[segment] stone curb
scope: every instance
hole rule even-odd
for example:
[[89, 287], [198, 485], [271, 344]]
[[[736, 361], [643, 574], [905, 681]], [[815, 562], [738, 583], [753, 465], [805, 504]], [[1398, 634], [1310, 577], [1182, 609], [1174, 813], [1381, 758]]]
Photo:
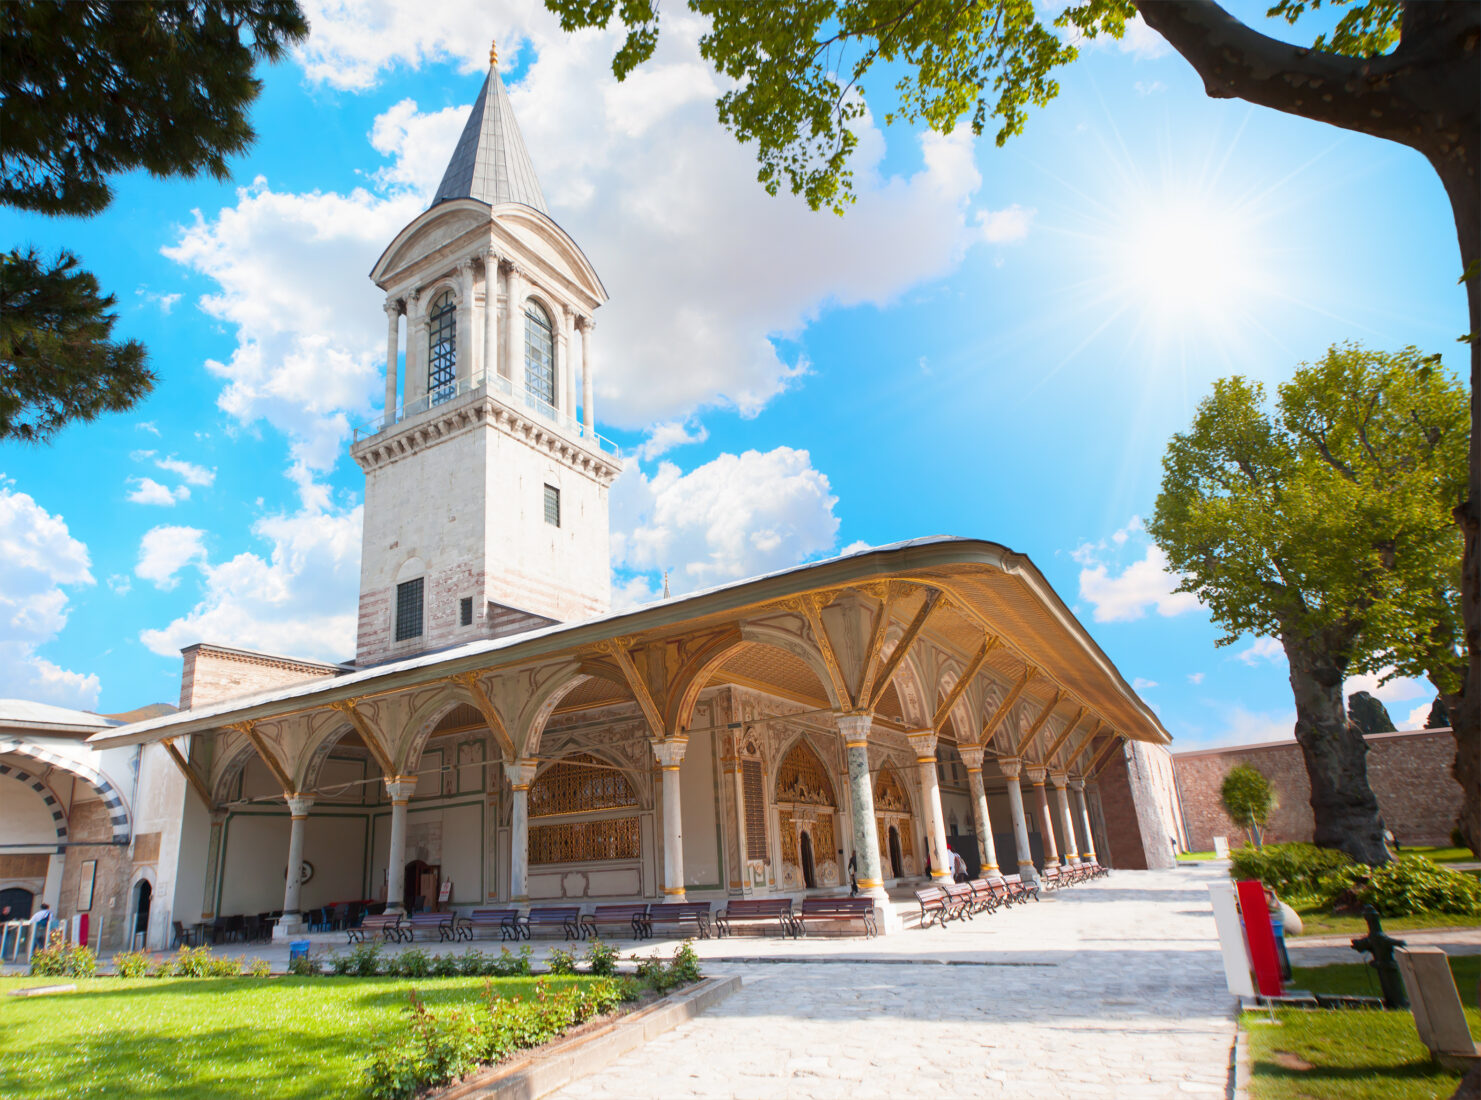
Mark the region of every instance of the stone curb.
[[1226, 1094], [1229, 1100], [1249, 1100], [1249, 1089], [1251, 1074], [1248, 1033], [1237, 1023], [1234, 1042], [1231, 1049], [1229, 1085]]
[[688, 989], [588, 1033], [553, 1043], [537, 1054], [518, 1058], [485, 1071], [434, 1096], [438, 1100], [535, 1100], [606, 1067], [610, 1063], [722, 1001], [741, 987], [740, 975], [707, 979]]

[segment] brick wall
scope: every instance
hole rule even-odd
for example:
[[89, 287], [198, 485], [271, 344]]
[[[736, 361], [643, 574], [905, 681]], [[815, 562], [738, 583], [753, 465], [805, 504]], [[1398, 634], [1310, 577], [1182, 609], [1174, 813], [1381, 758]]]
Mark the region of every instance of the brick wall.
[[223, 700], [269, 690], [274, 688], [335, 675], [341, 671], [336, 666], [238, 650], [199, 643], [182, 650], [183, 664], [180, 704], [182, 710]]
[[[1311, 841], [1313, 834], [1310, 789], [1300, 746], [1294, 741], [1173, 754], [1189, 845], [1194, 850], [1211, 850], [1216, 834], [1238, 844], [1245, 832], [1231, 821], [1220, 803], [1220, 789], [1225, 775], [1238, 764], [1249, 764], [1268, 778], [1275, 792], [1277, 804], [1265, 833], [1269, 841]], [[1447, 844], [1462, 801], [1462, 790], [1451, 774], [1456, 742], [1447, 728], [1367, 735], [1369, 779], [1386, 824], [1402, 844]]]

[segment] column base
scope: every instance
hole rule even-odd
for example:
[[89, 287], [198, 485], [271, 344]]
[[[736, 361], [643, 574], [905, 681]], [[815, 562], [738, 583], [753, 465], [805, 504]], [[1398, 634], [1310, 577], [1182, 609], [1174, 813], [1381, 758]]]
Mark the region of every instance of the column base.
[[277, 921], [272, 930], [272, 942], [284, 942], [305, 933], [306, 926], [301, 913], [286, 914]]
[[1032, 884], [1038, 884], [1039, 880], [1039, 875], [1035, 866], [1031, 863], [1020, 863], [1018, 870], [1021, 881]]

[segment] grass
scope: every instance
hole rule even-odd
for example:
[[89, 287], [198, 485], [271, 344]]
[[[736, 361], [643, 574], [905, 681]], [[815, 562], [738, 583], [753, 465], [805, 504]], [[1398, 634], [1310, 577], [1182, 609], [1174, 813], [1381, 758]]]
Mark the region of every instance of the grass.
[[[249, 1096], [256, 1098], [354, 1097], [362, 1093], [363, 1068], [370, 1048], [398, 1022], [412, 987], [429, 1006], [480, 1001], [487, 980], [502, 997], [528, 994], [535, 981], [529, 978], [427, 978], [117, 979], [76, 979], [77, 993], [31, 998], [3, 996], [14, 988], [74, 981], [70, 979], [0, 978], [0, 1094], [12, 1100], [70, 1097], [167, 1097], [180, 1100]], [[550, 978], [551, 988], [590, 978]]]
[[[1354, 936], [1366, 934], [1367, 925], [1361, 916], [1331, 914], [1318, 907], [1308, 908], [1297, 906], [1303, 925], [1302, 936], [1323, 935], [1347, 935]], [[1474, 928], [1478, 919], [1468, 915], [1449, 913], [1425, 913], [1399, 917], [1382, 918], [1382, 926], [1386, 932], [1394, 934], [1410, 931], [1443, 928]], [[1298, 942], [1300, 937], [1290, 937]]]
[[1214, 851], [1201, 851], [1199, 852], [1182, 852], [1178, 854], [1177, 858], [1179, 862], [1192, 862], [1212, 860], [1218, 857]]
[[[1431, 1061], [1408, 1012], [1367, 1010], [1278, 1011], [1273, 1025], [1266, 1012], [1245, 1012], [1240, 1023], [1249, 1032], [1251, 1065], [1251, 1100], [1427, 1100], [1451, 1096], [1461, 1075], [1442, 1069]], [[1377, 994], [1376, 978], [1366, 964], [1345, 964], [1314, 968], [1294, 968], [1292, 986], [1323, 993]], [[1477, 981], [1481, 971], [1481, 956], [1453, 956], [1450, 960], [1473, 1035], [1481, 1039], [1481, 1014], [1477, 1008]]]
[[1406, 847], [1402, 849], [1402, 855], [1417, 855], [1424, 856], [1438, 863], [1473, 862], [1477, 860], [1477, 856], [1468, 848], [1452, 847]]

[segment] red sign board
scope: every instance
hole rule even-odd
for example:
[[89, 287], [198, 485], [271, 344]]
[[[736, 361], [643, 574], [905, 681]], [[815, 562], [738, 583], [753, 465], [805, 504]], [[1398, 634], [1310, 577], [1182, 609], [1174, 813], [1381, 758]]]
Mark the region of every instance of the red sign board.
[[1274, 931], [1269, 915], [1263, 884], [1257, 881], [1239, 881], [1236, 885], [1241, 916], [1258, 992], [1264, 996], [1280, 996], [1283, 991], [1280, 974], [1280, 967]]

